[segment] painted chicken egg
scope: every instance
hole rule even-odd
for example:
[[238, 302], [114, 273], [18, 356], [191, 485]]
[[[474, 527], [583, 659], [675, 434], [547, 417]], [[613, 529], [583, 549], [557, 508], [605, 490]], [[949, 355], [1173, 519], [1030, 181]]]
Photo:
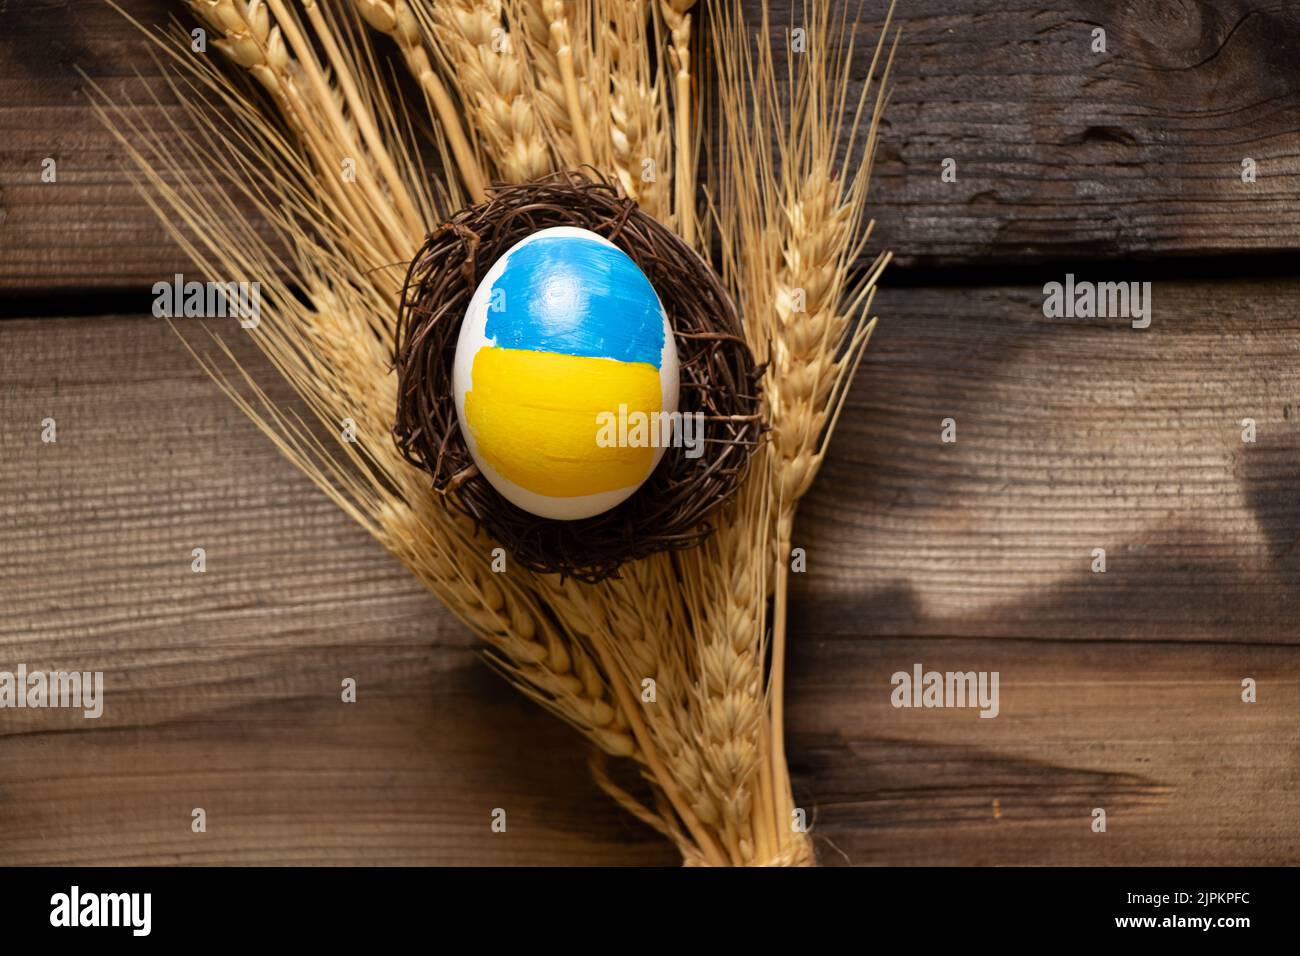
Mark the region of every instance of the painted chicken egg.
[[666, 313], [650, 281], [627, 254], [596, 233], [573, 227], [553, 227], [534, 233], [511, 247], [486, 273], [469, 304], [456, 345], [453, 379], [459, 423], [470, 453], [484, 476], [503, 497], [534, 515], [571, 521], [602, 513], [628, 498], [650, 476], [671, 440], [679, 390], [678, 356]]

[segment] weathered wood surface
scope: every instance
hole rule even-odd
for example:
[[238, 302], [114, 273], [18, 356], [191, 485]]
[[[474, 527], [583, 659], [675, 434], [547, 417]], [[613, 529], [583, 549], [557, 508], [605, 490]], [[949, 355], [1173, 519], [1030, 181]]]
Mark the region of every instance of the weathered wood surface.
[[[1090, 0], [1013, 0], [993, 10], [978, 0], [906, 0], [896, 12], [903, 29], [893, 100], [882, 136], [872, 203], [880, 241], [896, 250], [899, 265], [960, 264], [1177, 253], [1210, 254], [1296, 250], [1300, 145], [1295, 119], [1300, 99], [1296, 50], [1300, 10], [1256, 1], [1227, 5], [1106, 4]], [[11, 0], [0, 3], [0, 289], [140, 288], [187, 266], [129, 183], [120, 150], [91, 113], [79, 67], [120, 101], [164, 104], [147, 112], [155, 123], [179, 113], [136, 31], [101, 0]], [[180, 5], [166, 0], [122, 0], [122, 6], [145, 24], [163, 23]], [[886, 6], [873, 0], [859, 41], [860, 77]], [[1243, 184], [1240, 165], [1247, 156], [1258, 163], [1258, 181]], [[58, 183], [40, 182], [41, 161], [58, 161]], [[949, 156], [957, 162], [957, 182], [940, 181], [941, 162]], [[1107, 53], [1091, 53], [1092, 29], [1107, 30]], [[788, 2], [776, 0], [773, 22], [788, 23]]]
[[[1157, 283], [1152, 327], [1044, 320], [1038, 288], [886, 290], [877, 301], [883, 316], [831, 454], [797, 527], [809, 568], [796, 582], [789, 684], [790, 751], [798, 800], [811, 813], [825, 863], [1300, 863], [1300, 643], [1295, 617], [1300, 505], [1294, 483], [1300, 456], [1300, 289], [1290, 282]], [[672, 862], [672, 854], [589, 785], [577, 737], [508, 689], [475, 660], [472, 641], [375, 545], [323, 500], [215, 390], [164, 325], [145, 317], [0, 322], [0, 662], [107, 671], [109, 700], [98, 724], [60, 711], [0, 711], [0, 860], [8, 862]], [[938, 670], [999, 670], [1002, 714], [891, 708], [889, 676], [918, 662]], [[341, 677], [358, 678], [359, 703], [338, 703]], [[1241, 678], [1259, 681], [1259, 703], [1240, 703]], [[1258, 420], [1258, 443], [1241, 443], [1239, 418]], [[190, 833], [190, 810], [207, 809], [209, 833]], [[940, 419], [957, 419], [958, 443], [939, 442]], [[489, 832], [492, 808], [507, 808], [507, 834]], [[1092, 547], [1107, 548], [1107, 573], [1090, 573]], [[43, 417], [58, 421], [58, 443], [39, 442]], [[190, 550], [206, 547], [209, 571], [191, 573]], [[1108, 833], [1090, 832], [1092, 808], [1107, 808]]]
[[[816, 808], [825, 859], [837, 848], [854, 862], [1000, 864], [1300, 863], [1300, 622], [1300, 489], [1300, 283], [1155, 282], [1152, 327], [1136, 331], [1124, 320], [1050, 320], [1043, 317], [1041, 287], [883, 291], [877, 301], [883, 318], [817, 486], [804, 505], [797, 534], [810, 563], [795, 592], [799, 633], [789, 672], [792, 770], [800, 798]], [[928, 669], [1000, 671], [1002, 713], [990, 721], [970, 711], [896, 710], [889, 703], [889, 675], [920, 662]], [[1255, 705], [1240, 702], [1245, 676], [1269, 691]], [[1086, 824], [1093, 807], [1106, 808], [1109, 832], [1095, 835]], [[941, 420], [956, 421], [957, 442], [941, 443]], [[1256, 420], [1256, 443], [1242, 442], [1242, 418]], [[1091, 571], [1097, 547], [1106, 550], [1106, 573]]]
[[[874, 634], [1106, 640], [1229, 641], [1300, 644], [1300, 293], [1300, 281], [1255, 280], [1231, 282], [1155, 281], [1151, 328], [1135, 331], [1125, 319], [1046, 319], [1040, 285], [1028, 288], [884, 289], [875, 303], [882, 318], [822, 474], [801, 512], [825, 574], [804, 579], [808, 588], [832, 588], [836, 599], [810, 602], [811, 623], [819, 632], [868, 626]], [[1091, 574], [1092, 549], [1106, 549], [1107, 573]], [[941, 421], [954, 418], [957, 442], [940, 443]], [[1244, 418], [1256, 422], [1256, 443], [1242, 442]]]

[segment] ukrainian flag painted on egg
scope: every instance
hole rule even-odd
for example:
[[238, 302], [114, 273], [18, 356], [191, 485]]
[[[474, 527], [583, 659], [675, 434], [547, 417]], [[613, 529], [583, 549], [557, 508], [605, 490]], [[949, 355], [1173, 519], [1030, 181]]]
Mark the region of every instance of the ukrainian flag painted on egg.
[[576, 227], [556, 227], [535, 232], [509, 249], [487, 272], [470, 302], [457, 342], [453, 379], [460, 425], [470, 453], [486, 478], [509, 501], [540, 517], [570, 520], [600, 514], [626, 499], [650, 476], [663, 453], [662, 440], [645, 441], [646, 434], [660, 435], [658, 425], [645, 429], [607, 427], [611, 416], [654, 423], [678, 409], [679, 361], [665, 311], [650, 281], [627, 255], [603, 237]]

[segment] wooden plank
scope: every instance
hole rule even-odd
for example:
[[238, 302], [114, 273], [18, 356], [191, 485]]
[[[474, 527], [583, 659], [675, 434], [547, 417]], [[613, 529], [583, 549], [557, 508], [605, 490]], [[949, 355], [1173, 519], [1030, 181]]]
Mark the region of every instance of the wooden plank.
[[[898, 2], [905, 39], [898, 55], [898, 82], [887, 117], [873, 194], [881, 241], [901, 254], [900, 264], [977, 263], [1293, 249], [1300, 134], [1292, 118], [1300, 95], [1288, 74], [1300, 10], [1256, 3], [1199, 6], [1175, 12], [1158, 4], [1115, 6], [1075, 0], [1012, 0], [994, 5], [936, 0]], [[944, 157], [956, 160], [957, 181], [945, 184], [939, 175]], [[1257, 180], [1247, 185], [1241, 179], [1245, 157], [1257, 161]], [[1092, 53], [1093, 30], [1106, 33], [1106, 53]]]
[[[789, 683], [790, 743], [797, 796], [816, 823], [823, 860], [862, 863], [1296, 863], [1300, 651], [1294, 612], [1300, 509], [1294, 490], [1300, 381], [1294, 283], [1156, 284], [1152, 327], [1044, 320], [1038, 289], [888, 289], [877, 302], [883, 317], [826, 466], [797, 526], [809, 570], [796, 578]], [[472, 641], [379, 550], [289, 467], [196, 369], [166, 326], [148, 319], [98, 318], [0, 322], [0, 662], [107, 671], [112, 697], [98, 724], [58, 711], [4, 711], [0, 724], [0, 858], [10, 862], [672, 862], [672, 854], [588, 785], [577, 740], [474, 663]], [[891, 708], [889, 675], [918, 663], [940, 670], [999, 670], [1002, 715]], [[362, 696], [356, 706], [337, 703], [341, 676], [357, 676]], [[508, 835], [490, 834], [486, 814], [507, 807]], [[209, 834], [188, 832], [192, 807], [209, 810]], [[1259, 704], [1239, 703], [1241, 678], [1259, 681]], [[1258, 442], [1242, 445], [1238, 418], [1257, 418]], [[190, 572], [190, 548], [208, 548], [209, 572]], [[1090, 832], [1093, 806], [1108, 808], [1108, 834]], [[957, 419], [958, 443], [939, 442], [939, 420]], [[1090, 573], [1092, 546], [1107, 547], [1107, 573]], [[59, 442], [38, 441], [43, 417], [57, 418]]]
[[[1067, 641], [923, 638], [822, 638], [805, 632], [791, 659], [789, 752], [797, 802], [808, 808], [821, 860], [826, 864], [943, 865], [1294, 865], [1300, 862], [1300, 802], [1293, 797], [1300, 782], [1300, 647], [1093, 640], [1082, 633]], [[889, 676], [919, 664], [939, 672], [981, 670], [1000, 673], [998, 717], [983, 720], [975, 710], [893, 708]], [[1258, 703], [1241, 702], [1241, 679], [1258, 681]], [[1105, 810], [1105, 833], [1092, 831], [1095, 809]]]
[[[1300, 460], [1300, 283], [1252, 282], [1154, 282], [1151, 327], [1133, 330], [1126, 319], [1044, 319], [1040, 288], [884, 289], [875, 302], [881, 319], [818, 483], [802, 506], [798, 541], [808, 549], [809, 574], [795, 581], [815, 632], [882, 635], [1300, 643], [1295, 589], [1300, 568], [1300, 498], [1294, 482]], [[1094, 548], [1106, 549], [1106, 573], [1092, 573]], [[1243, 418], [1256, 421], [1256, 442], [1243, 443]], [[942, 442], [942, 421], [956, 422], [956, 443]]]
[[[93, 114], [79, 67], [118, 101], [146, 105], [157, 95], [164, 107], [145, 111], [150, 122], [165, 129], [165, 114], [179, 118], [180, 110], [168, 94], [141, 34], [102, 0], [61, 3], [37, 1], [0, 5], [0, 204], [0, 287], [46, 289], [82, 287], [145, 288], [160, 278], [186, 269], [187, 260], [166, 236], [130, 180], [126, 155]], [[184, 16], [180, 5], [161, 0], [122, 3], [123, 8], [143, 22], [163, 24], [172, 10]], [[42, 182], [42, 164], [54, 160], [57, 182]]]
[[[894, 249], [900, 266], [1184, 254], [1248, 253], [1296, 249], [1298, 134], [1292, 121], [1300, 94], [1288, 78], [1300, 11], [1254, 1], [1224, 10], [1199, 7], [1182, 17], [1165, 17], [1157, 7], [1107, 12], [1084, 0], [1015, 0], [992, 11], [974, 0], [907, 0], [898, 11], [903, 30], [893, 100], [882, 137], [871, 212], [879, 221], [878, 242]], [[126, 180], [120, 151], [91, 114], [77, 66], [119, 97], [141, 103], [158, 94], [165, 105], [152, 118], [176, 114], [137, 33], [100, 0], [0, 4], [0, 282], [5, 289], [140, 288], [187, 266]], [[122, 0], [125, 8], [145, 23], [161, 23], [176, 6], [164, 0]], [[885, 5], [872, 2], [859, 40], [860, 78]], [[1091, 30], [1107, 29], [1107, 54], [1090, 53]], [[41, 161], [58, 160], [58, 183], [40, 182]], [[1240, 165], [1247, 156], [1257, 161], [1258, 181], [1243, 184]], [[941, 162], [956, 160], [957, 182], [941, 181]], [[788, 22], [788, 3], [774, 2], [774, 23]]]

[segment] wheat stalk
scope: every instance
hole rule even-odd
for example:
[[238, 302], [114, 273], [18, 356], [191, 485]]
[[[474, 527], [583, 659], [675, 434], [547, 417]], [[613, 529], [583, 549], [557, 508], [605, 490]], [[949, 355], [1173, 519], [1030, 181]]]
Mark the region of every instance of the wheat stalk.
[[[259, 346], [306, 402], [320, 424], [338, 436], [342, 419], [355, 421], [357, 442], [340, 441], [332, 454], [303, 422], [284, 414], [243, 369], [232, 379], [206, 357], [197, 356], [231, 397], [330, 498], [375, 536], [496, 651], [512, 679], [611, 754], [628, 755], [634, 750], [622, 716], [608, 701], [602, 676], [580, 644], [565, 632], [548, 609], [554, 607], [560, 621], [583, 614], [527, 572], [493, 576], [487, 568], [491, 545], [459, 516], [428, 499], [427, 476], [399, 457], [388, 433], [396, 385], [390, 371], [394, 282], [389, 271], [371, 268], [373, 250], [353, 231], [352, 208], [324, 185], [311, 157], [321, 149], [304, 130], [297, 150], [217, 76], [185, 59], [177, 60], [234, 112], [236, 118], [213, 133], [214, 112], [193, 101], [198, 90], [175, 87], [179, 102], [197, 118], [198, 139], [175, 126], [163, 132], [142, 126], [138, 111], [99, 109], [149, 187], [143, 193], [182, 248], [207, 274], [255, 277], [262, 283], [266, 315], [254, 335]], [[288, 258], [250, 227], [238, 204], [241, 198], [260, 210], [293, 254]], [[296, 84], [283, 85], [287, 106], [311, 116], [327, 112]], [[225, 188], [206, 191], [187, 169], [207, 169]], [[268, 78], [279, 82], [297, 72], [286, 58]], [[248, 155], [275, 155], [278, 161], [268, 170], [258, 170]], [[419, 237], [412, 232], [403, 252], [408, 259]], [[338, 96], [327, 88], [323, 93], [338, 107]]]
[[507, 0], [507, 10], [522, 36], [531, 75], [532, 99], [547, 128], [549, 138], [561, 165], [568, 167], [606, 165], [607, 149], [597, 152], [596, 145], [605, 141], [601, 102], [603, 75], [593, 71], [593, 48], [587, 33], [591, 20], [590, 0]]
[[675, 199], [674, 208], [677, 230], [688, 244], [694, 245], [696, 240], [695, 213], [695, 184], [694, 131], [691, 112], [691, 56], [690, 51], [692, 19], [690, 12], [695, 5], [696, 0], [660, 0], [659, 8], [670, 34], [669, 65], [673, 72], [673, 105], [675, 124]]
[[413, 10], [435, 43], [447, 72], [456, 79], [471, 122], [490, 154], [499, 175], [510, 182], [525, 182], [553, 170], [551, 153], [531, 99], [524, 87], [525, 68], [520, 52], [505, 25], [501, 0], [442, 0], [436, 3], [419, 3]]
[[609, 107], [610, 166], [625, 192], [647, 212], [669, 225], [674, 224], [670, 202], [672, 175], [670, 148], [668, 105], [660, 82], [651, 78], [652, 64], [644, 52], [652, 47], [647, 34], [648, 0], [600, 0], [597, 5], [598, 20], [602, 25], [599, 44], [609, 65], [610, 90]]
[[[850, 380], [875, 326], [867, 317], [877, 281], [890, 256], [883, 254], [864, 273], [852, 274], [872, 230], [864, 220], [866, 194], [892, 54], [885, 64], [856, 169], [846, 175], [833, 166], [837, 155], [853, 156], [872, 84], [864, 84], [857, 102], [847, 100], [853, 46], [844, 20], [834, 21], [824, 5], [803, 5], [806, 48], [789, 56], [786, 98], [782, 98], [771, 48], [767, 3], [762, 4], [759, 42], [752, 46], [738, 14], [714, 37], [728, 167], [720, 170], [716, 189], [721, 198], [720, 218], [739, 241], [725, 242], [724, 270], [742, 300], [750, 345], [766, 364], [764, 387], [771, 427], [773, 549], [763, 559], [774, 563], [770, 739], [775, 821], [779, 831], [793, 809], [784, 749], [784, 666], [787, 641], [788, 565], [796, 508], [819, 468]], [[887, 16], [868, 76], [876, 74], [891, 21]]]
[[441, 79], [434, 71], [424, 46], [420, 27], [406, 0], [353, 0], [357, 9], [371, 27], [390, 36], [396, 43], [410, 72], [420, 84], [447, 138], [458, 169], [470, 197], [474, 202], [482, 201], [486, 195], [484, 175], [462, 126], [454, 103]]
[[[808, 118], [804, 150], [786, 158], [782, 267], [775, 275], [772, 316], [772, 347], [766, 392], [773, 406], [774, 438], [779, 479], [776, 539], [778, 573], [774, 614], [772, 743], [773, 765], [788, 774], [784, 745], [783, 675], [786, 641], [788, 563], [796, 506], [820, 468], [834, 422], [842, 407], [848, 383], [874, 328], [875, 320], [867, 320], [877, 280], [890, 258], [884, 253], [851, 288], [850, 272], [871, 233], [871, 224], [861, 227], [880, 115], [885, 103], [882, 86], [871, 117], [863, 160], [849, 177], [838, 176], [830, 166], [843, 131], [844, 100], [835, 101], [834, 67], [813, 62], [801, 116]], [[849, 156], [868, 91], [865, 85], [852, 123], [847, 126]], [[889, 27], [888, 16], [871, 63], [873, 76]], [[817, 36], [829, 35], [831, 28], [823, 21], [817, 21]], [[847, 84], [838, 88], [841, 96], [847, 93]], [[892, 64], [892, 47], [884, 74]]]

